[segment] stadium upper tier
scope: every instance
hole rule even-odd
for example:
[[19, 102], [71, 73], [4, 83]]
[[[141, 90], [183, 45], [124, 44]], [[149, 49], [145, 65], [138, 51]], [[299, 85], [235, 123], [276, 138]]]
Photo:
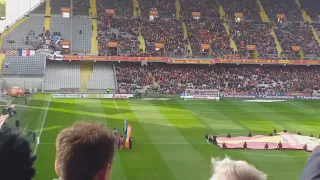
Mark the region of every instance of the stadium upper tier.
[[[186, 0], [112, 0], [108, 1], [98, 0], [59, 0], [50, 2], [51, 10], [50, 21], [44, 19], [43, 10], [48, 7], [43, 3], [24, 21], [2, 38], [1, 46], [7, 50], [18, 49], [40, 49], [45, 42], [39, 37], [43, 36], [45, 23], [52, 34], [57, 34], [63, 39], [71, 42], [70, 53], [82, 53], [86, 50], [88, 54], [92, 51], [101, 55], [112, 56], [131, 56], [184, 57], [188, 55], [200, 58], [233, 58], [268, 59], [320, 59], [320, 32], [319, 11], [312, 6], [311, 0], [241, 0], [237, 1], [231, 0], [217, 0], [213, 1], [203, 0], [196, 1]], [[75, 16], [68, 18], [61, 17], [61, 7], [70, 8]], [[149, 16], [150, 10], [157, 11], [160, 19], [150, 20]], [[115, 9], [114, 17], [106, 13], [106, 9]], [[314, 0], [314, 5], [319, 3]], [[92, 17], [89, 13], [95, 13]], [[307, 19], [310, 23], [304, 23]]]

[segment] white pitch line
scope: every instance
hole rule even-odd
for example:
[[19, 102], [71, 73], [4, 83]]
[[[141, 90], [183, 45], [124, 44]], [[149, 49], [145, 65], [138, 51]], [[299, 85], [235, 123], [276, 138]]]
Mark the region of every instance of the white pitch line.
[[163, 100], [161, 101], [165, 104], [167, 103]]
[[119, 109], [119, 108], [115, 100], [113, 100], [114, 103], [117, 109], [118, 111]]
[[243, 104], [248, 105], [246, 102], [242, 101], [241, 101]]
[[25, 130], [27, 129], [28, 123], [29, 122], [27, 122], [22, 134], [24, 134]]
[[[46, 119], [47, 115], [51, 100], [51, 99], [50, 97], [47, 105], [45, 114], [43, 120], [41, 128], [39, 133], [39, 137], [38, 135], [39, 139], [40, 139], [43, 129]], [[37, 143], [34, 151], [34, 156], [37, 152], [37, 149], [39, 144]]]
[[313, 111], [304, 107], [303, 107], [291, 102], [287, 102], [294, 106], [301, 108], [310, 112], [315, 113], [315, 111]]

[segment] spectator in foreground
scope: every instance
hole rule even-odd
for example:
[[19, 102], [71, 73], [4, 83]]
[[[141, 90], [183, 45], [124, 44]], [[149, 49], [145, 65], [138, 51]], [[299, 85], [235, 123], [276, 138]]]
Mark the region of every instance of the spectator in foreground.
[[105, 125], [96, 123], [80, 122], [82, 123], [75, 123], [72, 127], [64, 129], [57, 137], [56, 144], [56, 154], [55, 169], [60, 179], [65, 180], [110, 180], [111, 166], [113, 161], [114, 155], [115, 140], [112, 134]]
[[212, 158], [213, 170], [213, 176], [209, 179], [212, 180], [266, 180], [267, 178], [266, 174], [258, 170], [253, 166], [244, 161], [238, 161], [232, 160], [228, 157], [227, 157], [222, 160], [214, 158]]
[[314, 149], [307, 162], [305, 165], [300, 177], [300, 180], [318, 180], [320, 176], [320, 170], [319, 172], [320, 162], [320, 146], [319, 146]]
[[16, 130], [14, 130], [7, 126], [3, 126], [0, 130], [0, 170], [1, 168], [0, 179], [3, 180], [31, 180], [35, 173], [35, 169], [33, 168], [33, 164], [36, 158], [36, 157], [31, 155], [32, 151], [29, 141], [21, 134]]

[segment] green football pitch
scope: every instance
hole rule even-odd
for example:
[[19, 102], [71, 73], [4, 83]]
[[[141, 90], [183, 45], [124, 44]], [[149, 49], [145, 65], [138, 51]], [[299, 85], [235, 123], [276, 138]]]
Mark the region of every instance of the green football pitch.
[[30, 98], [26, 107], [23, 99], [15, 99], [14, 103], [18, 104], [17, 110], [19, 114], [8, 121], [8, 125], [13, 125], [16, 118], [21, 121], [20, 131], [26, 134], [30, 129], [35, 131], [40, 138], [40, 145], [32, 144], [37, 155], [35, 180], [50, 180], [58, 178], [54, 171], [55, 149], [55, 140], [58, 133], [64, 128], [70, 126], [77, 121], [98, 121], [103, 122], [111, 128], [118, 127], [122, 130], [125, 117], [133, 128], [133, 150], [116, 151], [112, 172], [112, 180], [196, 180], [208, 180], [211, 174], [211, 166], [210, 161], [211, 157], [223, 157], [227, 155], [234, 159], [247, 161], [268, 174], [269, 180], [288, 179], [293, 180], [298, 179], [301, 171], [310, 153], [302, 151], [286, 150], [281, 151], [277, 150], [264, 151], [260, 150], [222, 150], [206, 143], [204, 136], [207, 133], [224, 136], [229, 132], [234, 136], [246, 135], [250, 131], [255, 135], [259, 134], [266, 135], [276, 128], [280, 130], [286, 127], [289, 132], [294, 132], [298, 130], [305, 135], [312, 133], [317, 137], [320, 132], [320, 101], [291, 101], [271, 103], [245, 103], [239, 99], [223, 99], [219, 101], [199, 100], [192, 100], [186, 101], [179, 99], [174, 99], [165, 101], [159, 100], [133, 100], [91, 99], [53, 99], [48, 95], [37, 95]]

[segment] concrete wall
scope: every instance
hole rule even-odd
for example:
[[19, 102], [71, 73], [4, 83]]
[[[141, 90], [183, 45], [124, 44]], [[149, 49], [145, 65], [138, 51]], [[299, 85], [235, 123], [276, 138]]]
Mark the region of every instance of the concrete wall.
[[38, 90], [38, 92], [42, 92], [44, 83], [44, 78], [29, 78], [11, 77], [5, 77], [1, 78], [5, 81], [5, 88], [12, 88], [10, 87], [16, 86], [27, 89], [32, 88], [37, 88]]
[[0, 21], [0, 32], [2, 32], [7, 25], [9, 25], [14, 22], [20, 17], [22, 16], [32, 8], [44, 0], [7, 0], [6, 3], [6, 20], [2, 21]]

